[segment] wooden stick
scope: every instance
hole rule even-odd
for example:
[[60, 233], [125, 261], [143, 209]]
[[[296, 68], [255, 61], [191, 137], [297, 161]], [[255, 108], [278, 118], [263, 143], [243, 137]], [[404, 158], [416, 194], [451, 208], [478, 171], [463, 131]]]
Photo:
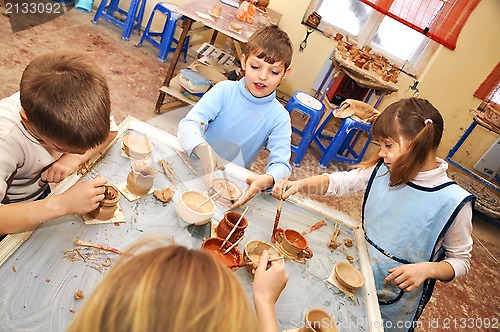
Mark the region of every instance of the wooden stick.
[[198, 175], [197, 171], [193, 167], [190, 163], [186, 158], [182, 152], [177, 149], [173, 149], [175, 150], [177, 154], [189, 169], [194, 175]]
[[230, 252], [231, 248], [232, 249], [241, 242], [241, 240], [245, 237], [244, 235], [240, 238], [228, 248], [223, 252], [223, 255], [225, 255]]
[[84, 241], [77, 239], [74, 242], [75, 245], [85, 246], [90, 247], [92, 247], [108, 251], [120, 254], [123, 252], [121, 250], [111, 247], [107, 246]]
[[220, 194], [224, 189], [225, 188], [221, 188], [219, 191], [209, 197], [201, 203], [194, 208], [193, 210], [197, 210], [211, 200], [216, 196]]
[[162, 167], [167, 177], [171, 180], [175, 187], [177, 186], [177, 179], [175, 175], [175, 173], [172, 167], [168, 161], [164, 160], [158, 160], [158, 162]]
[[223, 177], [224, 181], [224, 185], [231, 203], [232, 204], [236, 203], [235, 202], [231, 193], [229, 189], [229, 187], [227, 175], [225, 171], [225, 169], [221, 169], [221, 170]]
[[279, 204], [277, 210], [273, 227], [271, 239], [274, 241], [275, 236], [278, 226], [281, 214], [282, 207], [283, 203], [283, 195], [286, 189], [287, 183], [287, 179], [283, 187], [282, 193], [280, 197]]
[[[251, 266], [259, 264], [259, 261], [255, 262], [249, 262], [243, 263], [239, 265], [235, 265], [231, 267], [236, 267]], [[270, 257], [270, 260], [269, 258], [268, 263], [279, 260], [284, 260], [284, 257], [282, 256], [278, 257]]]
[[217, 251], [223, 250], [222, 249], [228, 240], [234, 232], [239, 225], [241, 221], [242, 220], [244, 215], [247, 211], [249, 207], [250, 206], [247, 206], [241, 215], [237, 222], [233, 228], [224, 240], [223, 242]]

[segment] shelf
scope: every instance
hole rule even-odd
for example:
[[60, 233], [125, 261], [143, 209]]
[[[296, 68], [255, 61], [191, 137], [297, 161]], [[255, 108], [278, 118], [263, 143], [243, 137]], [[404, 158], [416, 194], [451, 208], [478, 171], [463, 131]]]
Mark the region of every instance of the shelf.
[[179, 79], [179, 75], [176, 75], [170, 82], [170, 86], [162, 86], [159, 90], [187, 104], [192, 105], [194, 106], [197, 102], [188, 98], [184, 95], [183, 95], [181, 91], [182, 87], [181, 87]]

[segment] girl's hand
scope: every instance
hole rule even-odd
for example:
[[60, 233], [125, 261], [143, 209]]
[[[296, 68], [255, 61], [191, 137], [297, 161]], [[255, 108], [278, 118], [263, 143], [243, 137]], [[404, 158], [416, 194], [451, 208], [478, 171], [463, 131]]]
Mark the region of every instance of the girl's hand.
[[433, 267], [429, 264], [435, 264], [431, 262], [421, 262], [423, 263], [401, 265], [395, 268], [388, 270], [389, 274], [384, 280], [385, 283], [390, 282], [394, 285], [406, 292], [410, 292], [414, 290], [420, 286], [424, 281], [430, 277], [429, 273]]
[[255, 271], [254, 276], [253, 289], [254, 302], [261, 302], [269, 304], [274, 304], [278, 299], [281, 293], [285, 287], [288, 281], [288, 276], [285, 270], [283, 260], [278, 260], [271, 262], [271, 267], [267, 268], [269, 258], [269, 254], [267, 250], [264, 250], [260, 258], [258, 266]]
[[292, 181], [280, 180], [278, 181], [277, 181], [273, 188], [272, 192], [272, 196], [276, 198], [277, 199], [281, 199], [285, 200], [290, 196], [298, 192], [298, 181]]

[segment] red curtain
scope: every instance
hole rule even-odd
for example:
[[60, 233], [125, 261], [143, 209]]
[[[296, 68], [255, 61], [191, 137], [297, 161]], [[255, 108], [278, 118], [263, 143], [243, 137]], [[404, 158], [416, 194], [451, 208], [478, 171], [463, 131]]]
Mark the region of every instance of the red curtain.
[[450, 49], [454, 50], [460, 33], [467, 20], [480, 1], [481, 0], [359, 0], [372, 7], [376, 10], [424, 34], [430, 38]]
[[477, 89], [474, 94], [474, 96], [486, 101], [492, 97], [491, 94], [496, 91], [500, 88], [500, 61], [494, 69]]

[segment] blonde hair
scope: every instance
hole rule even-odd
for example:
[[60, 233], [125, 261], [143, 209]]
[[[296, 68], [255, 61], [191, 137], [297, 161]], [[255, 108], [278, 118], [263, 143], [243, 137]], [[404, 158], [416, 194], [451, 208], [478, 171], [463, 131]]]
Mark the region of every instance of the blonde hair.
[[245, 51], [245, 56], [248, 60], [249, 55], [255, 55], [257, 58], [262, 59], [268, 63], [273, 64], [277, 62], [283, 62], [285, 71], [288, 69], [291, 63], [293, 54], [293, 46], [288, 34], [276, 25], [267, 25], [255, 31], [249, 38]]
[[[390, 186], [396, 186], [407, 182], [413, 179], [424, 165], [430, 153], [435, 152], [439, 145], [443, 134], [444, 122], [442, 117], [438, 110], [427, 100], [419, 98], [406, 98], [398, 101], [390, 105], [381, 113], [372, 126], [372, 132], [374, 139], [381, 140], [386, 138], [401, 144], [401, 138], [408, 140], [410, 144], [406, 152], [401, 155], [392, 165], [390, 173]], [[363, 164], [363, 167], [371, 166], [383, 160], [383, 158], [378, 158], [378, 150], [368, 161]]]
[[58, 51], [39, 56], [29, 63], [23, 73], [20, 84], [20, 100], [28, 120], [36, 132], [59, 142], [63, 142], [69, 147], [88, 150], [97, 146], [106, 140], [109, 134], [111, 105], [108, 84], [105, 76], [96, 63], [83, 53], [72, 51]]
[[[159, 239], [146, 238], [138, 242], [122, 255], [107, 273], [70, 325], [68, 331], [86, 331], [90, 332], [119, 331], [197, 332], [202, 331], [210, 332], [221, 331], [256, 331], [257, 323], [255, 315], [243, 287], [236, 277], [225, 267], [208, 254], [199, 250], [190, 249], [170, 243], [166, 246], [163, 238], [162, 245], [158, 247]], [[154, 248], [146, 249], [146, 244]]]

